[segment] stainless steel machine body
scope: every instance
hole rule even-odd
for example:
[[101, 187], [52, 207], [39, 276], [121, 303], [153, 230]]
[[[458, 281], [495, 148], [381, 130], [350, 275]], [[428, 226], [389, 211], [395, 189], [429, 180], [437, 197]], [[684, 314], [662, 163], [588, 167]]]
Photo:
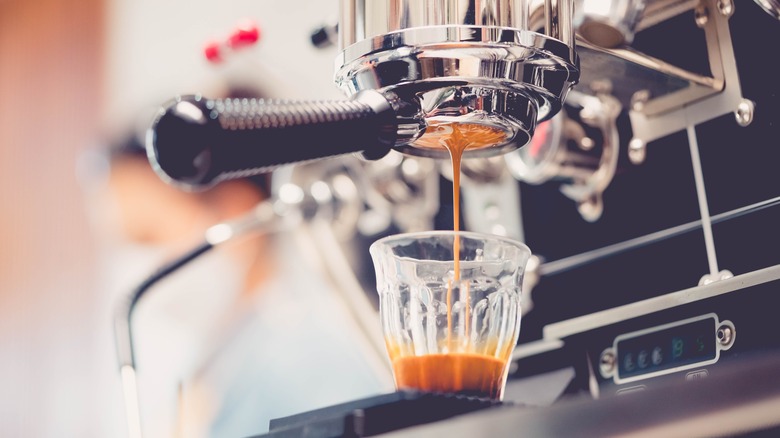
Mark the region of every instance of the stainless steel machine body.
[[[568, 95], [561, 112], [535, 129], [540, 137], [522, 149], [497, 157], [464, 160], [463, 215], [467, 229], [504, 234], [525, 240], [539, 255], [531, 310], [526, 319], [507, 393], [524, 403], [547, 403], [525, 397], [535, 380], [571, 369], [571, 376], [559, 387], [562, 393], [587, 393], [594, 398], [724, 376], [723, 366], [749, 365], [751, 358], [780, 347], [765, 328], [773, 313], [769, 305], [772, 287], [777, 284], [778, 259], [771, 249], [778, 243], [773, 225], [780, 215], [780, 181], [761, 183], [755, 173], [769, 177], [776, 153], [778, 101], [776, 82], [746, 48], [767, 35], [777, 36], [780, 27], [754, 5], [721, 1], [681, 1], [613, 2], [605, 14], [594, 14], [595, 2], [583, 1], [573, 15], [576, 48], [581, 66], [580, 81]], [[381, 38], [364, 29], [391, 35], [401, 28], [385, 23], [358, 26], [381, 54]], [[540, 2], [529, 5], [528, 29], [542, 29]], [[337, 59], [337, 83], [344, 85], [343, 54]], [[447, 220], [433, 218], [434, 226], [447, 227]], [[756, 126], [755, 117], [763, 108], [768, 111]], [[365, 81], [369, 88], [389, 83]], [[356, 83], [348, 83], [348, 92], [360, 89]], [[446, 164], [438, 172], [449, 178]], [[689, 341], [702, 350], [690, 351]], [[614, 31], [623, 32], [616, 43]]]

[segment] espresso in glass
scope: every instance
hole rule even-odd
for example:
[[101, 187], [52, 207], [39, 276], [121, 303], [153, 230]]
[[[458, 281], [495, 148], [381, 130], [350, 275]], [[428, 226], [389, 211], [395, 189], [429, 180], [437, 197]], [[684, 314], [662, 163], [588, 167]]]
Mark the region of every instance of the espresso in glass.
[[397, 388], [461, 394], [501, 400], [506, 380], [508, 365], [519, 333], [520, 321], [520, 286], [530, 250], [522, 244], [502, 237], [458, 231], [460, 158], [465, 150], [490, 146], [503, 138], [503, 134], [485, 126], [449, 124], [430, 126], [423, 139], [432, 140], [424, 147], [442, 147], [450, 151], [453, 167], [454, 224], [456, 230], [405, 234], [386, 237], [374, 243], [371, 250], [377, 275], [377, 287], [380, 297], [380, 312], [384, 334]]
[[505, 381], [506, 362], [497, 358], [483, 355], [463, 353], [421, 355], [417, 356], [400, 357], [392, 361], [397, 389], [413, 389], [432, 392], [452, 393], [485, 398], [500, 399]]

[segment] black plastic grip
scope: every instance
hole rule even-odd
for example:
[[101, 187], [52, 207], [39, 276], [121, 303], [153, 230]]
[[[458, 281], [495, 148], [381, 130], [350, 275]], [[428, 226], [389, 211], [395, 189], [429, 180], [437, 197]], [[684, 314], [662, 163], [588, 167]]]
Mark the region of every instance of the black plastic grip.
[[147, 149], [150, 160], [156, 171], [171, 182], [191, 188], [203, 187], [225, 179], [239, 178], [271, 170], [277, 166], [362, 151], [368, 158], [378, 158], [387, 153], [395, 141], [396, 124], [393, 110], [385, 98], [377, 91], [366, 91], [358, 94], [351, 100], [298, 102], [255, 99], [235, 99], [213, 100], [191, 96], [178, 97], [160, 110], [147, 139]]

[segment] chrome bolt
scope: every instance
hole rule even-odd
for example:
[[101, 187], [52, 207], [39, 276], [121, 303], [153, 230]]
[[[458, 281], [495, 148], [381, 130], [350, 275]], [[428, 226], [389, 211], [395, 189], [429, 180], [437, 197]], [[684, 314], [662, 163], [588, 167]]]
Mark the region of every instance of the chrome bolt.
[[736, 120], [739, 125], [744, 127], [748, 126], [753, 120], [755, 107], [755, 103], [748, 99], [743, 99], [738, 105], [736, 111], [734, 112]]
[[614, 354], [611, 350], [605, 350], [602, 354], [600, 358], [599, 368], [601, 373], [605, 378], [613, 374], [615, 368], [616, 362], [616, 358]]
[[718, 342], [722, 345], [727, 345], [731, 342], [733, 333], [731, 328], [727, 326], [721, 326], [717, 332], [717, 336]]
[[592, 149], [595, 145], [595, 143], [593, 139], [589, 137], [586, 136], [581, 139], [579, 143], [579, 147], [584, 151], [588, 151]]
[[650, 99], [651, 95], [649, 90], [644, 89], [636, 92], [632, 95], [630, 103], [631, 107], [633, 111], [642, 111], [645, 105]]
[[702, 4], [695, 8], [695, 23], [699, 28], [703, 28], [707, 23], [709, 18], [708, 13], [707, 7]]
[[628, 147], [629, 147], [628, 155], [631, 162], [636, 165], [640, 164], [644, 162], [646, 157], [646, 144], [642, 139], [634, 138], [630, 140]]
[[717, 0], [717, 7], [720, 14], [726, 17], [731, 17], [734, 12], [734, 4], [732, 0]]
[[719, 345], [721, 350], [726, 350], [731, 349], [735, 341], [736, 335], [734, 324], [730, 321], [721, 321], [721, 322], [716, 332], [716, 339]]

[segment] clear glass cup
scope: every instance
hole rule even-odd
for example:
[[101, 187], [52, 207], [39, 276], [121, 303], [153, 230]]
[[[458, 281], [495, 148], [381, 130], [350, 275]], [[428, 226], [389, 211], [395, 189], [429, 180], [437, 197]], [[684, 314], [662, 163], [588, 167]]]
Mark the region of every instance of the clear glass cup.
[[525, 245], [502, 237], [468, 232], [435, 231], [388, 236], [374, 243], [370, 249], [376, 272], [382, 326], [397, 388], [462, 394], [497, 399], [502, 398], [512, 352], [518, 339], [521, 317], [521, 288], [525, 267], [531, 253]]

